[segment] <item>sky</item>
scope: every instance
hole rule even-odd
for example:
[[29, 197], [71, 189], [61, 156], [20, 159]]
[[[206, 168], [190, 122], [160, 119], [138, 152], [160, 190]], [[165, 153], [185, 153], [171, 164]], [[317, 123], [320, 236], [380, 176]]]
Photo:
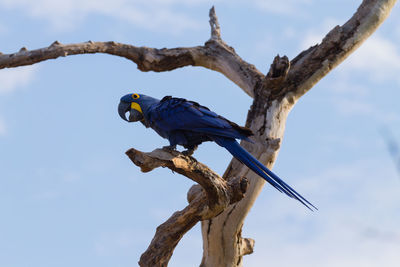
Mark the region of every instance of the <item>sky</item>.
[[[17, 267], [111, 266], [116, 267], [135, 266], [151, 240], [157, 226], [165, 221], [173, 212], [186, 206], [186, 193], [193, 183], [187, 179], [166, 169], [143, 173], [123, 153], [131, 147], [148, 152], [168, 142], [140, 124], [129, 124], [118, 118], [117, 107], [121, 96], [133, 92], [159, 97], [171, 95], [194, 100], [239, 124], [244, 124], [251, 100], [243, 91], [221, 74], [199, 67], [188, 67], [164, 73], [140, 72], [132, 62], [119, 57], [98, 54], [72, 56], [44, 62], [32, 66], [0, 70], [0, 266]], [[361, 47], [306, 94], [289, 114], [284, 140], [273, 170], [289, 184], [320, 209], [313, 213], [269, 186], [265, 186], [245, 222], [242, 236], [256, 239], [254, 253], [244, 257], [244, 266], [332, 266], [351, 267], [397, 266], [400, 259], [400, 178], [383, 137], [384, 131], [400, 142], [400, 109], [398, 104], [400, 79], [400, 10], [396, 5], [389, 18]], [[221, 27], [222, 38], [243, 58], [265, 73], [277, 54], [293, 58], [303, 50], [319, 42], [330, 29], [345, 22], [356, 10], [361, 1], [331, 0], [232, 1], [186, 0], [107, 1], [103, 0], [0, 0], [0, 53], [13, 53], [24, 47], [31, 49], [46, 47], [56, 40], [65, 43], [92, 41], [112, 41], [157, 48], [202, 45], [209, 37], [208, 11], [214, 4]], [[198, 266], [201, 260], [202, 246], [200, 228], [198, 224], [181, 240], [168, 266]], [[195, 157], [222, 175], [231, 158], [230, 154], [215, 144], [206, 142], [195, 153]]]

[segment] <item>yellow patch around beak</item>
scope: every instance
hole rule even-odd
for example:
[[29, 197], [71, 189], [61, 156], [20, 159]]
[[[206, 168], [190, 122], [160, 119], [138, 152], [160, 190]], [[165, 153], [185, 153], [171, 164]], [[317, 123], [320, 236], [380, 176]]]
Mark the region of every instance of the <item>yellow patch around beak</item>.
[[131, 109], [134, 109], [140, 112], [141, 113], [143, 113], [141, 108], [139, 104], [134, 102], [132, 102], [131, 105]]

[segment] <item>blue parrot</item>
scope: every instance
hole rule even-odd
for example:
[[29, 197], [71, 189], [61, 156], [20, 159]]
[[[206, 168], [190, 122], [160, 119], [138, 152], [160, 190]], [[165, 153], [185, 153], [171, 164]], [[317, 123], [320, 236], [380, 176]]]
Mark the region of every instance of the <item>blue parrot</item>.
[[[172, 150], [176, 148], [176, 145], [180, 145], [187, 149], [184, 153], [190, 156], [201, 142], [212, 141], [225, 148], [238, 160], [264, 179], [279, 191], [297, 200], [311, 210], [317, 208], [304, 198], [281, 179], [240, 146], [236, 139], [244, 140], [250, 142], [249, 136], [253, 135], [252, 131], [246, 127], [242, 127], [211, 111], [207, 108], [195, 102], [184, 99], [167, 96], [160, 100], [144, 95], [135, 93], [123, 96], [118, 107], [118, 113], [123, 120], [130, 122], [135, 122], [140, 121], [145, 127], [154, 129], [161, 137], [169, 140], [170, 145], [163, 148]], [[126, 116], [126, 112], [130, 112], [127, 120]]]

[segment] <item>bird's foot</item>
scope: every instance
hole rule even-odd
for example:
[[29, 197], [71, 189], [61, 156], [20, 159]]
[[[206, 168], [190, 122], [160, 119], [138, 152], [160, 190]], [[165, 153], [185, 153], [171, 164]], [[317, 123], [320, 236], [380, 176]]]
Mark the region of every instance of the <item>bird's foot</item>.
[[186, 156], [192, 156], [194, 152], [197, 148], [199, 146], [195, 146], [193, 147], [188, 149], [184, 151], [182, 151], [182, 155], [183, 154]]
[[182, 153], [183, 155], [188, 156], [192, 156], [194, 152], [194, 149], [188, 149], [184, 151], [182, 151]]
[[168, 152], [171, 152], [176, 151], [176, 145], [170, 145], [168, 146], [163, 146], [162, 149]]

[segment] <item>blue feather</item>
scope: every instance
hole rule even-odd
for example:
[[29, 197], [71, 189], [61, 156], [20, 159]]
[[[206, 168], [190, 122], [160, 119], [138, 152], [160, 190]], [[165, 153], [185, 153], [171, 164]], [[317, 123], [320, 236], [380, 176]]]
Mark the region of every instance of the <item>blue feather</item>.
[[242, 148], [236, 140], [228, 138], [214, 136], [212, 139], [219, 145], [227, 149], [233, 156], [252, 170], [257, 174], [263, 178], [280, 192], [284, 193], [290, 197], [295, 199], [299, 201], [309, 209], [313, 212], [312, 208], [318, 209], [308, 201], [276, 175], [245, 150]]
[[303, 197], [276, 175], [240, 146], [235, 139], [239, 139], [252, 142], [248, 137], [254, 135], [249, 128], [242, 127], [211, 111], [207, 108], [197, 103], [180, 98], [175, 98], [167, 96], [160, 100], [144, 95], [136, 98], [132, 98], [132, 93], [122, 97], [120, 105], [118, 110], [121, 117], [126, 120], [125, 115], [126, 107], [129, 107], [131, 102], [138, 103], [143, 111], [143, 118], [142, 122], [146, 127], [150, 127], [156, 131], [159, 135], [169, 140], [171, 146], [181, 145], [188, 149], [192, 150], [202, 143], [208, 141], [214, 141], [221, 146], [225, 148], [237, 159], [269, 183], [279, 191], [297, 200], [311, 210], [318, 209]]

